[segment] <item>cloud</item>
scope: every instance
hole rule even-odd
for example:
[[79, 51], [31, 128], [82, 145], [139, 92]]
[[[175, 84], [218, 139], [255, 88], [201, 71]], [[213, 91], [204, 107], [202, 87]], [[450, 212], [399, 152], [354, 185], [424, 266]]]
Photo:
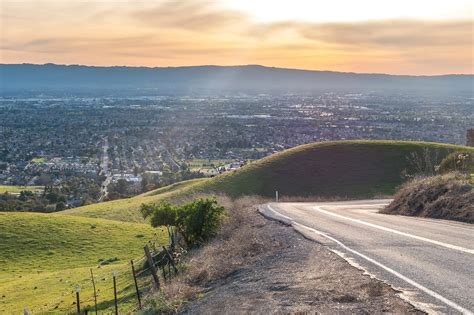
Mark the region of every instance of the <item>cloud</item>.
[[433, 21], [405, 20], [402, 19], [398, 20], [369, 21], [345, 23], [304, 23], [292, 21], [255, 25], [253, 30], [249, 33], [263, 38], [277, 36], [281, 33], [290, 31], [301, 36], [305, 39], [312, 41], [348, 46], [354, 46], [369, 47], [378, 46], [387, 48], [391, 47], [402, 48], [407, 48], [425, 46], [442, 46], [465, 45], [472, 45], [473, 31], [473, 23], [470, 21]]
[[167, 1], [155, 7], [133, 12], [132, 16], [139, 21], [151, 27], [166, 27], [179, 29], [183, 29], [195, 32], [200, 31], [207, 31], [211, 30], [220, 31], [224, 28], [232, 27], [233, 28], [245, 26], [249, 21], [249, 17], [242, 12], [218, 6], [209, 2], [199, 1]]
[[388, 20], [384, 21], [375, 21], [352, 23], [329, 23], [318, 25], [302, 25], [297, 28], [306, 38], [320, 40], [330, 43], [346, 44], [351, 45], [365, 45], [401, 47], [407, 48], [415, 46], [434, 46], [457, 45], [465, 45], [472, 44], [472, 22], [468, 21], [430, 21], [408, 20]]

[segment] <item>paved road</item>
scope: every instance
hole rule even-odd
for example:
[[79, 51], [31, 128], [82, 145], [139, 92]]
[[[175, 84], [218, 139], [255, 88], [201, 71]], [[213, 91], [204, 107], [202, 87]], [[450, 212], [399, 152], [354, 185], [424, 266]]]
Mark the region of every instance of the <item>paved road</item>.
[[262, 206], [259, 210], [264, 214], [289, 223], [306, 235], [329, 246], [332, 250], [344, 256], [351, 262], [358, 265], [371, 274], [402, 290], [410, 300], [431, 313], [474, 314], [474, 225], [448, 221], [379, 214], [378, 210], [387, 204], [390, 200], [367, 200], [361, 201], [322, 203], [273, 203]]
[[108, 156], [108, 150], [109, 146], [107, 137], [105, 137], [104, 140], [104, 144], [102, 148], [103, 154], [102, 153], [101, 170], [101, 175], [107, 176], [106, 177], [101, 187], [101, 195], [98, 201], [102, 201], [107, 197], [108, 193], [108, 186], [112, 180], [112, 176], [111, 172], [108, 168], [109, 159]]

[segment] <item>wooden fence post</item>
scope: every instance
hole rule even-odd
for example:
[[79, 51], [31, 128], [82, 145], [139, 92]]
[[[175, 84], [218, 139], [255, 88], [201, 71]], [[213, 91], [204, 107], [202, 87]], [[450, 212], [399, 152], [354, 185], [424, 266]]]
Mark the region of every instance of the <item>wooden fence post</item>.
[[175, 276], [178, 272], [178, 270], [175, 264], [174, 260], [172, 256], [166, 248], [166, 247], [162, 246], [164, 247], [162, 247], [168, 258], [174, 270], [175, 274]]
[[133, 260], [131, 260], [132, 275], [133, 275], [135, 287], [136, 289], [137, 296], [139, 307], [139, 309], [142, 309], [141, 299], [140, 297], [139, 288], [137, 282], [135, 271]]
[[117, 298], [116, 281], [116, 272], [114, 269], [113, 274], [113, 279], [114, 295], [114, 299], [115, 311], [115, 315], [118, 315], [118, 309]]
[[80, 301], [79, 292], [80, 288], [79, 290], [79, 285], [77, 285], [76, 288], [76, 301], [77, 309], [77, 313], [80, 315]]
[[156, 272], [153, 259], [150, 253], [150, 251], [148, 245], [145, 245], [144, 249], [147, 260], [150, 267], [151, 272], [155, 283], [158, 289], [160, 288], [160, 284], [159, 279]]
[[92, 268], [90, 270], [92, 283], [93, 285], [94, 297], [95, 309], [95, 313], [96, 315], [98, 314], [97, 305], [97, 300], [96, 289], [94, 277], [93, 273]]
[[162, 266], [161, 268], [164, 281], [167, 282], [166, 271], [165, 266]]

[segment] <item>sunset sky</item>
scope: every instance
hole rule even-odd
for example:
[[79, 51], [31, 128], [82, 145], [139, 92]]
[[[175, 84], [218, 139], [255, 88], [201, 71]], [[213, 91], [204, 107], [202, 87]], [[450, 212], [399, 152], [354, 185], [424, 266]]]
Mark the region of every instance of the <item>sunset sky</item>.
[[270, 66], [324, 70], [410, 74], [474, 73], [474, 50], [473, 0], [399, 0], [395, 1], [367, 0], [301, 0], [281, 1], [259, 0], [187, 0], [177, 1], [101, 0], [78, 1], [66, 0], [0, 0], [0, 63], [46, 63], [100, 65], [169, 66], [214, 64], [223, 65], [258, 64]]

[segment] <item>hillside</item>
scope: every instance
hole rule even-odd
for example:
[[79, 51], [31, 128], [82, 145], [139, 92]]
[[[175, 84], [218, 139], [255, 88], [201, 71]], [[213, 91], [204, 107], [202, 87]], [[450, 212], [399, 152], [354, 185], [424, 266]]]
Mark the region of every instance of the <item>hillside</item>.
[[[149, 68], [145, 67], [97, 67], [74, 65], [63, 65], [47, 64], [43, 65], [25, 64], [0, 64], [0, 85], [4, 92], [17, 89], [34, 89], [38, 88], [54, 90], [63, 89], [79, 90], [84, 89], [91, 91], [117, 89], [119, 93], [121, 89], [151, 89], [149, 93], [172, 93], [237, 91], [264, 92], [314, 91], [320, 89], [324, 90], [329, 89], [333, 91], [339, 89], [368, 90], [373, 91], [379, 89], [413, 91], [428, 91], [435, 93], [462, 91], [469, 93], [474, 79], [473, 75], [415, 76], [409, 76], [361, 73], [350, 73], [326, 71], [315, 71], [267, 67], [256, 65], [234, 66], [205, 66]], [[140, 93], [148, 93], [142, 90]]]
[[184, 194], [187, 190], [190, 187], [206, 181], [208, 179], [193, 179], [174, 184], [138, 195], [134, 197], [125, 199], [120, 199], [106, 202], [98, 203], [76, 208], [54, 213], [60, 215], [82, 216], [86, 217], [97, 218], [130, 222], [143, 222], [143, 219], [138, 210], [142, 203], [146, 203], [157, 202], [163, 199], [170, 198]]
[[[132, 284], [128, 264], [130, 260], [141, 256], [144, 243], [154, 238], [156, 231], [146, 224], [138, 224], [88, 218], [31, 213], [0, 213], [0, 291], [2, 296], [0, 300], [0, 313], [13, 312], [20, 313], [25, 305], [34, 313], [56, 309], [59, 314], [74, 310], [75, 290], [76, 283], [81, 286], [81, 294], [89, 306], [91, 302], [92, 292], [89, 267], [94, 270], [100, 295], [101, 310], [113, 305], [113, 296], [110, 287], [112, 270], [117, 270], [119, 274], [123, 274], [120, 279], [120, 287], [121, 297], [125, 292], [126, 288]], [[110, 260], [110, 264], [105, 264], [106, 260]], [[132, 298], [129, 304], [135, 303]]]
[[245, 195], [258, 195], [271, 198], [275, 197], [275, 190], [279, 191], [280, 196], [299, 197], [317, 196], [322, 197], [341, 197], [357, 199], [368, 198], [380, 195], [391, 195], [395, 193], [396, 187], [403, 183], [404, 179], [401, 175], [403, 171], [413, 168], [408, 158], [410, 154], [416, 152], [421, 155], [424, 149], [438, 154], [439, 160], [452, 151], [466, 147], [432, 143], [392, 141], [337, 141], [315, 143], [296, 147], [273, 155], [250, 164], [238, 170], [206, 180], [189, 181], [170, 189], [146, 193], [133, 198], [97, 204], [65, 211], [58, 214], [64, 214], [108, 218], [127, 221], [140, 221], [139, 206], [145, 202], [156, 202], [163, 199], [179, 199], [191, 194], [226, 194], [233, 198]]

